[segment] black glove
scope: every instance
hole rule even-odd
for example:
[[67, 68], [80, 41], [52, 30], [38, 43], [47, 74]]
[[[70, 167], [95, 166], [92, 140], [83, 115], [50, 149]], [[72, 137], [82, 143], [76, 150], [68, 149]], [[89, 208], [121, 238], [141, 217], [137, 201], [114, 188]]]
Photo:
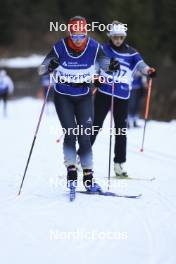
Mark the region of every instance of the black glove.
[[120, 64], [118, 60], [113, 58], [111, 58], [109, 67], [109, 71], [114, 72], [115, 72], [120, 69]]
[[54, 69], [56, 69], [58, 67], [59, 63], [60, 62], [56, 59], [52, 59], [49, 64], [48, 67], [48, 72], [50, 73], [54, 71]]
[[148, 77], [153, 78], [157, 76], [156, 70], [153, 68], [149, 68], [148, 73]]
[[94, 86], [98, 88], [102, 85], [103, 82], [104, 84], [104, 78], [101, 76], [99, 76], [95, 78], [93, 84], [94, 82]]

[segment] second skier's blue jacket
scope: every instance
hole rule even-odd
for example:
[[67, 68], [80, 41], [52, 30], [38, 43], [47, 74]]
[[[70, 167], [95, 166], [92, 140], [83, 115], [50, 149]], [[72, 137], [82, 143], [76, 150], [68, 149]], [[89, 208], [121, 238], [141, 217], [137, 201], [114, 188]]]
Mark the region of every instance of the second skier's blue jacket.
[[[111, 44], [110, 43], [106, 43], [103, 45], [103, 49], [106, 55], [110, 58], [115, 58], [119, 61], [120, 65], [120, 70], [115, 74], [114, 78], [115, 86], [114, 92], [114, 96], [123, 99], [128, 99], [130, 95], [131, 86], [133, 78], [132, 77], [138, 65], [143, 61], [139, 53], [134, 49], [128, 45], [124, 43], [126, 50], [125, 48], [125, 53], [123, 52], [118, 52], [112, 48]], [[110, 75], [101, 70], [101, 74], [107, 81], [100, 86], [99, 91], [101, 92], [110, 95], [112, 94], [112, 75]]]

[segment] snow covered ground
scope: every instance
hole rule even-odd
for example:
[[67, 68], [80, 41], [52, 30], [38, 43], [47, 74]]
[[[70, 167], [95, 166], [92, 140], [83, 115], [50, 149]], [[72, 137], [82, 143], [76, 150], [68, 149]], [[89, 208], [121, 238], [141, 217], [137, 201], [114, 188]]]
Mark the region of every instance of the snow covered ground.
[[[176, 122], [165, 123], [152, 121], [148, 123], [144, 154], [138, 151], [141, 143], [142, 129], [136, 129], [128, 131], [128, 171], [131, 176], [142, 178], [156, 177], [156, 181], [149, 181], [111, 180], [111, 190], [121, 193], [133, 194], [142, 193], [142, 198], [136, 200], [130, 199], [96, 196], [86, 196], [78, 194], [75, 202], [69, 203], [64, 178], [65, 168], [63, 164], [62, 143], [57, 144], [58, 133], [56, 131], [60, 126], [53, 108], [49, 105], [42, 122], [22, 192], [19, 198], [17, 194], [32, 141], [42, 103], [41, 101], [28, 98], [9, 103], [8, 115], [6, 119], [2, 117], [1, 104], [0, 108], [0, 249], [0, 263], [5, 264], [36, 264], [77, 263], [92, 264], [96, 263], [145, 264], [176, 264], [176, 258], [175, 246], [176, 240], [176, 140]], [[100, 134], [94, 147], [95, 176], [106, 190], [106, 181], [108, 161], [108, 149], [109, 137]], [[104, 124], [108, 127], [109, 117]]]

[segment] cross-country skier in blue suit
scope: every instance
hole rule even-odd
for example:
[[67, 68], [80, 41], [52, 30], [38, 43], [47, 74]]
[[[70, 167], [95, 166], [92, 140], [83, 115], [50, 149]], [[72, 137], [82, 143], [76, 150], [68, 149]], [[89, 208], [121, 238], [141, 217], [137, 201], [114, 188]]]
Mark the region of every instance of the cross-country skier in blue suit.
[[[100, 190], [100, 186], [93, 181], [93, 160], [90, 136], [93, 120], [93, 109], [92, 94], [91, 90], [92, 86], [91, 81], [93, 75], [96, 74], [96, 67], [98, 68], [102, 66], [104, 71], [106, 71], [106, 67], [109, 67], [110, 60], [105, 55], [100, 45], [93, 39], [87, 36], [86, 25], [86, 20], [82, 17], [75, 17], [69, 20], [70, 29], [69, 36], [57, 42], [45, 59], [39, 70], [39, 74], [45, 74], [56, 70], [56, 73], [59, 78], [55, 86], [54, 100], [56, 111], [62, 126], [66, 130], [64, 141], [64, 158], [67, 169], [67, 182], [72, 184], [77, 182], [77, 177], [76, 158], [77, 154], [76, 149], [76, 140], [78, 140], [79, 146], [79, 155], [81, 164], [83, 171], [83, 183], [87, 190], [94, 192]], [[75, 135], [72, 129], [77, 128], [78, 126], [83, 128], [83, 134], [79, 129], [79, 136]], [[78, 28], [73, 28], [77, 24]]]
[[[116, 131], [118, 131], [127, 127], [128, 104], [128, 100], [130, 96], [130, 91], [131, 87], [132, 77], [136, 70], [137, 70], [149, 77], [154, 77], [156, 72], [154, 68], [152, 68], [145, 63], [142, 58], [138, 51], [133, 48], [127, 44], [125, 40], [127, 35], [126, 27], [121, 23], [117, 21], [114, 21], [108, 34], [109, 41], [103, 45], [103, 49], [106, 55], [110, 58], [114, 58], [114, 64], [116, 59], [120, 62], [120, 70], [114, 78], [118, 81], [115, 83], [114, 98], [114, 112], [113, 112]], [[95, 99], [94, 126], [101, 128], [108, 112], [110, 110], [112, 93], [112, 84], [105, 83], [101, 84], [96, 95]], [[127, 138], [125, 133], [116, 133], [115, 137], [114, 160], [114, 168], [116, 176], [128, 176], [127, 171], [125, 167], [126, 157], [126, 150]], [[94, 144], [97, 135], [99, 130], [97, 128], [97, 132], [92, 135], [91, 139], [91, 143]], [[107, 74], [102, 68], [101, 70], [101, 75], [105, 78], [112, 77]]]

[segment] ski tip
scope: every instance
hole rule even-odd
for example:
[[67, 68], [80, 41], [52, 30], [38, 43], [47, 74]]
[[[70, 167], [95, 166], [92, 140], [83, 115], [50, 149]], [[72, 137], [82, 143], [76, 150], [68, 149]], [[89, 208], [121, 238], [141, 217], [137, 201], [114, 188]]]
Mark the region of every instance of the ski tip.
[[156, 177], [154, 177], [149, 180], [152, 181], [156, 180]]
[[70, 196], [69, 199], [70, 202], [73, 202], [75, 200], [75, 196]]
[[142, 195], [142, 194], [137, 194], [139, 195], [132, 195], [120, 196], [123, 197], [129, 198], [140, 199]]

